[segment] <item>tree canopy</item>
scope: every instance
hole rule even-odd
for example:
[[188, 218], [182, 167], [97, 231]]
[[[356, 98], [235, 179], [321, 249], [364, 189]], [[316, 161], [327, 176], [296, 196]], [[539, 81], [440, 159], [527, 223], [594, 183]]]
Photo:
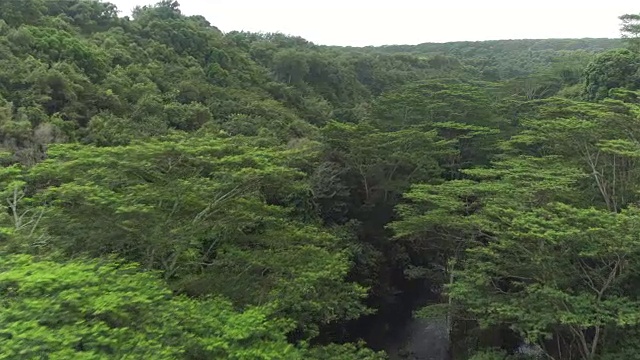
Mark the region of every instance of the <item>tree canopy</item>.
[[186, 16], [174, 0], [138, 7], [126, 18], [106, 0], [4, 0], [0, 4], [0, 198], [5, 205], [0, 220], [0, 359], [298, 359], [379, 360], [407, 353], [393, 348], [402, 327], [414, 317], [435, 318], [432, 326], [442, 328], [455, 359], [526, 359], [535, 356], [558, 360], [635, 359], [640, 353], [639, 270], [640, 101], [638, 15], [621, 15], [622, 39], [518, 40], [356, 48], [321, 46], [298, 37], [272, 33], [222, 32], [202, 16]]

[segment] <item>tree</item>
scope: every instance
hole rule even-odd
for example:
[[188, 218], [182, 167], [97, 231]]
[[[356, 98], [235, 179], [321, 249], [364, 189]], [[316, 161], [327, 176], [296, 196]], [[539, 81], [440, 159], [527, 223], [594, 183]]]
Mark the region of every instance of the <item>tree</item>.
[[376, 102], [372, 110], [373, 123], [385, 130], [396, 130], [410, 128], [420, 129], [424, 131], [437, 130], [437, 134], [444, 140], [448, 140], [457, 151], [442, 159], [441, 164], [449, 170], [449, 177], [458, 176], [458, 170], [472, 165], [485, 164], [489, 158], [499, 134], [499, 129], [504, 128], [504, 123], [493, 110], [492, 101], [487, 92], [476, 85], [454, 80], [439, 80], [412, 84], [382, 95]]
[[585, 75], [584, 98], [591, 101], [605, 99], [609, 94], [609, 90], [616, 88], [625, 88], [631, 90], [636, 90], [640, 88], [638, 73], [640, 58], [638, 54], [626, 49], [619, 49], [610, 51], [597, 55], [585, 70]]
[[622, 37], [626, 42], [629, 48], [636, 53], [640, 52], [640, 14], [626, 14], [619, 17], [621, 21], [621, 29]]
[[161, 270], [165, 279], [173, 282], [177, 288], [192, 295], [224, 294], [238, 306], [275, 302], [282, 316], [294, 319], [308, 337], [314, 336], [319, 325], [341, 320], [355, 318], [368, 311], [360, 301], [366, 294], [366, 288], [345, 280], [351, 268], [347, 244], [314, 224], [312, 209], [307, 205], [308, 189], [301, 172], [287, 163], [308, 157], [308, 148], [283, 150], [259, 139], [225, 138], [204, 135], [179, 135], [117, 147], [99, 147], [76, 145], [59, 145], [50, 149], [46, 160], [28, 171], [29, 189], [35, 190], [33, 210], [47, 209], [40, 224], [52, 238], [45, 248], [62, 251], [65, 256], [84, 254], [96, 257], [112, 254], [142, 264], [145, 268]]
[[181, 296], [174, 296], [156, 277], [155, 272], [142, 272], [136, 266], [110, 260], [76, 261], [61, 263], [36, 259], [26, 255], [4, 255], [0, 261], [0, 286], [3, 290], [0, 318], [4, 324], [0, 338], [3, 358], [31, 358], [36, 357], [102, 359], [129, 357], [139, 359], [151, 357], [159, 359], [197, 359], [204, 358], [249, 359], [300, 359], [300, 350], [286, 342], [286, 332], [291, 329], [291, 322], [268, 319], [271, 310], [267, 307], [252, 308], [240, 313], [233, 310], [230, 303], [222, 299], [191, 300]]
[[551, 204], [526, 212], [516, 212], [502, 224], [487, 246], [474, 246], [469, 252], [463, 269], [456, 274], [457, 281], [449, 287], [450, 295], [456, 299], [485, 326], [507, 323], [530, 342], [546, 346], [547, 352], [561, 358], [563, 352], [576, 350], [579, 359], [593, 359], [605, 349], [604, 334], [614, 329], [633, 328], [639, 324], [638, 301], [635, 296], [625, 291], [627, 279], [636, 271], [638, 265], [632, 260], [640, 248], [640, 241], [636, 234], [640, 221], [639, 210], [632, 208], [617, 214], [602, 210], [577, 208], [564, 204]]
[[306, 57], [303, 53], [290, 49], [278, 52], [274, 58], [274, 66], [277, 78], [287, 84], [299, 84], [303, 81], [309, 70], [309, 66], [307, 62]]
[[584, 179], [583, 184], [587, 191], [592, 191], [591, 195], [601, 199], [597, 203], [602, 204], [612, 211], [616, 211], [636, 201], [637, 190], [635, 186], [640, 175], [636, 162], [639, 153], [637, 141], [639, 134], [637, 130], [637, 121], [634, 115], [636, 104], [626, 104], [619, 100], [606, 100], [596, 104], [556, 99], [551, 99], [538, 104], [535, 114], [530, 115], [529, 119], [520, 122], [521, 132], [503, 144], [512, 153], [538, 156], [545, 155], [559, 155], [591, 176]]
[[[541, 346], [554, 358], [571, 358], [570, 352], [575, 351], [581, 359], [592, 359], [609, 347], [602, 334], [638, 326], [636, 291], [629, 288], [638, 265], [628, 258], [640, 250], [640, 239], [636, 235], [636, 227], [640, 225], [640, 214], [634, 206], [615, 213], [603, 207], [599, 209], [581, 207], [579, 182], [585, 175], [558, 157], [540, 158], [513, 158], [496, 163], [490, 169], [471, 169], [464, 172], [474, 180], [459, 180], [433, 186], [422, 185], [414, 187], [407, 197], [411, 202], [398, 207], [402, 219], [392, 225], [400, 240], [418, 242], [416, 247], [436, 250], [423, 264], [427, 273], [435, 271], [446, 284], [448, 298], [445, 308], [450, 319], [473, 318], [483, 327], [507, 325], [528, 341]], [[438, 268], [445, 270], [439, 275]]]
[[[579, 172], [567, 166], [565, 162], [555, 157], [541, 158], [522, 157], [502, 160], [493, 163], [491, 168], [465, 169], [463, 173], [467, 179], [450, 181], [440, 184], [416, 184], [404, 195], [405, 201], [396, 207], [399, 219], [389, 225], [394, 230], [397, 241], [409, 243], [415, 254], [415, 259], [407, 272], [428, 278], [433, 283], [448, 287], [456, 283], [456, 272], [464, 268], [467, 250], [477, 245], [481, 246], [494, 237], [496, 232], [494, 220], [507, 219], [512, 212], [524, 211], [532, 206], [550, 201], [563, 199], [571, 195], [571, 187], [579, 177]], [[443, 304], [421, 312], [426, 315], [436, 310], [447, 315], [449, 331], [453, 331], [453, 326], [461, 308], [454, 296], [449, 295]]]
[[333, 121], [322, 130], [330, 153], [335, 153], [337, 160], [359, 177], [358, 186], [363, 203], [373, 204], [377, 201], [385, 201], [391, 196], [398, 195], [407, 187], [409, 183], [418, 179], [438, 179], [440, 170], [437, 162], [448, 150], [446, 141], [439, 140], [435, 131], [425, 132], [409, 128], [399, 131], [383, 132], [370, 125], [365, 123], [355, 125], [341, 123]]

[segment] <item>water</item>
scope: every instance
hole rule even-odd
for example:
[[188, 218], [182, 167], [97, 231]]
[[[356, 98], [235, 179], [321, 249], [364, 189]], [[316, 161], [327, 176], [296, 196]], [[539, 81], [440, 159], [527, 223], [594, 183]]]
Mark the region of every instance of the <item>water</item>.
[[449, 347], [450, 344], [446, 321], [444, 317], [435, 319], [410, 319], [406, 324], [403, 329], [399, 329], [399, 333], [395, 341], [386, 346], [386, 350], [389, 355], [390, 360], [449, 360]]

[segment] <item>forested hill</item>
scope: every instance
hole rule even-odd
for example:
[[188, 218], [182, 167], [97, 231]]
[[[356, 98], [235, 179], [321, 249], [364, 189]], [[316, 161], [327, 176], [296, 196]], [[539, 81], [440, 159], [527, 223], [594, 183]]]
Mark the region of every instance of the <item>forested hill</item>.
[[634, 359], [640, 352], [640, 208], [640, 22], [640, 15], [623, 17], [625, 43], [599, 39], [513, 41], [357, 49], [319, 46], [298, 37], [279, 34], [223, 33], [201, 16], [184, 16], [177, 2], [166, 0], [136, 9], [126, 18], [109, 2], [74, 0], [0, 0], [0, 197], [5, 207], [0, 217], [0, 359], [106, 359], [365, 360], [432, 355], [410, 354], [402, 334], [414, 317], [434, 319], [455, 359], [493, 360], [524, 359], [527, 353], [558, 360]]
[[417, 45], [394, 45], [375, 47], [353, 48], [349, 47], [345, 48], [352, 51], [363, 51], [369, 53], [394, 54], [409, 54], [434, 58], [445, 57], [457, 59], [479, 70], [482, 77], [492, 81], [504, 80], [515, 77], [526, 76], [547, 71], [555, 66], [572, 62], [584, 66], [594, 54], [624, 46], [620, 39], [592, 38], [582, 39], [536, 39], [475, 41], [466, 41], [443, 43], [425, 43]]
[[463, 41], [440, 43], [424, 43], [416, 45], [392, 45], [373, 47], [365, 47], [366, 50], [393, 53], [403, 52], [408, 53], [431, 54], [444, 54], [461, 55], [467, 57], [488, 55], [488, 53], [497, 54], [545, 51], [577, 51], [581, 50], [585, 51], [598, 52], [621, 47], [623, 42], [619, 39], [599, 38], [584, 38], [580, 39], [523, 39], [501, 40], [471, 41]]

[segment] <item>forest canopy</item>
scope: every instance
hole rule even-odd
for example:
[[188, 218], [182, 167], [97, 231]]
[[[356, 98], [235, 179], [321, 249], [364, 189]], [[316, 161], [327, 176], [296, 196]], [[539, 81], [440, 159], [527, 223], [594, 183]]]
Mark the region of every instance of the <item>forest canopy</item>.
[[0, 5], [0, 194], [5, 208], [0, 217], [0, 359], [263, 359], [374, 360], [416, 356], [395, 340], [402, 326], [414, 317], [442, 320], [447, 350], [454, 359], [518, 359], [595, 360], [640, 358], [640, 262], [640, 105], [640, 15], [621, 15], [622, 39], [517, 40], [355, 48], [325, 47], [297, 37], [274, 33], [222, 32], [202, 16], [183, 15], [177, 2], [167, 0], [137, 8], [127, 18], [105, 0], [1, 0]]

